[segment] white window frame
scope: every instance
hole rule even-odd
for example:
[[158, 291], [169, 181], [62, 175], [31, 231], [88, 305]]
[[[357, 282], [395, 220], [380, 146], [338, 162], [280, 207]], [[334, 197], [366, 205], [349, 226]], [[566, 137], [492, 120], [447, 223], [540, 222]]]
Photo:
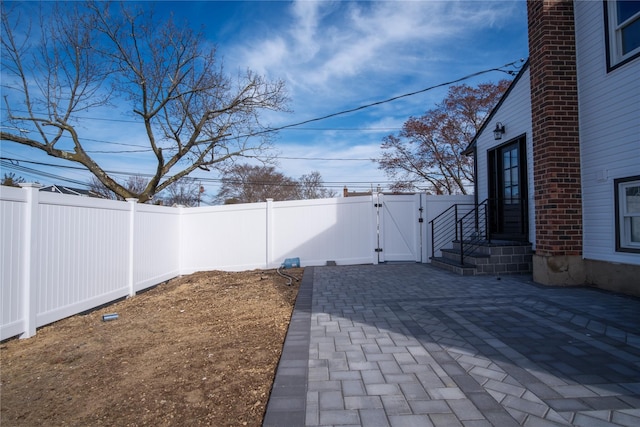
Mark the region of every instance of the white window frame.
[[640, 18], [640, 10], [635, 14], [622, 23], [618, 24], [617, 13], [617, 5], [618, 1], [605, 1], [606, 22], [608, 50], [608, 60], [609, 69], [612, 69], [632, 59], [640, 54], [640, 45], [625, 54], [622, 51], [622, 29], [626, 27]]
[[640, 253], [640, 242], [634, 242], [631, 238], [631, 224], [632, 218], [640, 218], [640, 212], [629, 212], [627, 208], [628, 207], [626, 191], [629, 187], [640, 187], [640, 176], [614, 180], [616, 201], [616, 234], [617, 232], [616, 247], [617, 251], [628, 252], [635, 252]]

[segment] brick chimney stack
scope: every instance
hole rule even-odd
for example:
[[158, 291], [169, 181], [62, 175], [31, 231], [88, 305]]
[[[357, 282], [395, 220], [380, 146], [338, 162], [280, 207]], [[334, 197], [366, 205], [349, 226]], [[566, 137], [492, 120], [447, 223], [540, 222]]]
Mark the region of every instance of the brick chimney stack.
[[546, 284], [562, 285], [579, 284], [584, 278], [584, 268], [582, 264], [582, 217], [581, 174], [575, 34], [573, 0], [541, 0], [527, 2], [533, 137], [533, 167], [536, 239], [536, 252], [533, 269], [534, 280]]

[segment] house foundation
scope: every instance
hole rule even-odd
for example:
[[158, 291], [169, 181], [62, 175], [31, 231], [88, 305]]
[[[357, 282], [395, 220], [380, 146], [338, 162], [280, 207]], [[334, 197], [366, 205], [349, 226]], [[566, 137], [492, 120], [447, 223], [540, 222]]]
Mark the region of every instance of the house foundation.
[[591, 285], [607, 290], [640, 297], [640, 288], [637, 283], [640, 283], [640, 265], [636, 265], [590, 260], [584, 260], [586, 278], [585, 283]]
[[563, 286], [569, 286], [584, 285], [586, 280], [586, 269], [584, 261], [580, 255], [539, 255], [535, 254], [532, 259], [533, 269], [533, 280], [538, 283], [546, 285]]
[[640, 289], [638, 285], [640, 274], [640, 266], [619, 263], [584, 259], [580, 256], [546, 256], [534, 254], [532, 259], [533, 269], [533, 281], [544, 285], [559, 286], [574, 286], [587, 285], [614, 292], [640, 297]]

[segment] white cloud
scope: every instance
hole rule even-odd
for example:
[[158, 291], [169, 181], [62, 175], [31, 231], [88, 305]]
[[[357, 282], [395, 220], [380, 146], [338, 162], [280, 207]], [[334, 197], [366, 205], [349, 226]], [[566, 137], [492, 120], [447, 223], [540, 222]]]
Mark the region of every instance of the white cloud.
[[258, 73], [264, 75], [272, 75], [273, 73], [268, 71], [274, 67], [274, 64], [282, 63], [288, 56], [288, 47], [286, 41], [280, 37], [273, 37], [275, 38], [265, 40], [257, 44], [256, 49], [251, 51], [250, 55], [251, 59], [247, 61], [249, 68]]
[[[458, 78], [487, 66], [487, 59], [497, 47], [486, 45], [486, 34], [499, 34], [502, 26], [513, 26], [513, 15], [522, 12], [515, 2], [477, 1], [472, 2], [432, 1], [356, 2], [299, 1], [286, 8], [281, 8], [268, 31], [260, 31], [242, 41], [242, 49], [233, 48], [237, 62], [270, 77], [284, 79], [292, 101], [293, 114], [270, 113], [263, 116], [271, 126], [286, 125], [353, 108]], [[421, 115], [446, 95], [445, 87], [421, 94], [304, 126], [318, 128], [381, 128], [386, 130], [355, 132], [318, 131], [282, 131], [275, 142], [282, 156], [299, 157], [375, 158], [380, 156], [380, 145], [384, 137], [397, 131], [409, 117]], [[281, 160], [280, 167], [287, 175], [295, 177], [318, 169], [326, 181], [370, 181], [376, 183], [387, 181], [384, 175], [372, 162]], [[522, 27], [526, 49], [526, 22], [519, 16]], [[490, 67], [501, 64], [491, 60]]]
[[303, 51], [299, 49], [294, 53], [297, 55], [302, 55], [303, 58], [312, 58], [317, 52], [317, 45], [315, 41], [319, 35], [317, 33], [319, 22], [322, 16], [321, 9], [322, 3], [311, 1], [298, 1], [293, 4], [292, 13], [295, 17], [293, 26], [290, 33], [294, 41], [291, 47], [304, 47]]
[[373, 72], [394, 73], [402, 72], [403, 67], [413, 68], [425, 65], [427, 55], [431, 60], [450, 57], [456, 53], [448, 45], [458, 44], [465, 35], [494, 25], [497, 17], [504, 16], [504, 2], [449, 2], [439, 1], [342, 3], [298, 1], [291, 6], [288, 16], [274, 29], [273, 34], [261, 34], [257, 41], [246, 40], [240, 61], [253, 69], [260, 70], [273, 77], [285, 76], [295, 89], [324, 94], [343, 88], [345, 80], [357, 76], [370, 76]]

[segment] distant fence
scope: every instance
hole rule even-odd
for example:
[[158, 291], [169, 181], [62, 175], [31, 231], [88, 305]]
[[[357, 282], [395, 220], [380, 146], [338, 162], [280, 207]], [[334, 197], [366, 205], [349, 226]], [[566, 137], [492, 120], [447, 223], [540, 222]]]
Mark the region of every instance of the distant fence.
[[[0, 190], [0, 228], [2, 239], [0, 247], [1, 309], [0, 340], [15, 336], [29, 337], [35, 334], [36, 328], [137, 292], [182, 274], [211, 270], [235, 271], [278, 267], [286, 257], [300, 257], [303, 266], [323, 265], [330, 259], [339, 264], [356, 264], [377, 263], [378, 224], [373, 196], [281, 202], [273, 202], [194, 208], [174, 208], [40, 192], [36, 187], [14, 188], [2, 186]], [[425, 223], [452, 204], [471, 200], [466, 196], [420, 196], [426, 204]], [[427, 241], [426, 231], [418, 238]]]

